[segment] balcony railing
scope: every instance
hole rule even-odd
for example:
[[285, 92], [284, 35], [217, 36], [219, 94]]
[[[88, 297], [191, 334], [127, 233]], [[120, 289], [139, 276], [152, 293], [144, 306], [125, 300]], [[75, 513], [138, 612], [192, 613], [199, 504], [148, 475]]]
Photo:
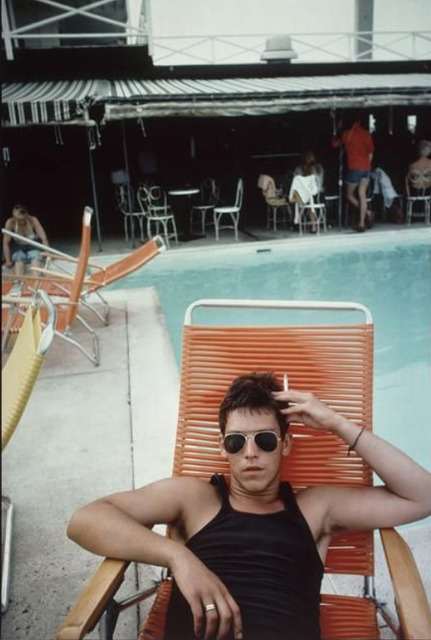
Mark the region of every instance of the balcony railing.
[[[399, 61], [429, 59], [431, 55], [431, 34], [427, 31], [404, 31], [378, 32], [364, 31], [360, 32], [306, 33], [290, 34], [292, 47], [298, 55], [291, 63], [353, 62], [358, 61]], [[261, 62], [260, 57], [264, 51], [268, 34], [243, 35], [239, 34], [226, 35], [178, 36], [157, 36], [153, 35], [150, 44], [150, 52], [156, 65], [225, 64], [248, 64]]]
[[[33, 48], [31, 42], [38, 43], [39, 48], [60, 47], [64, 40], [71, 46], [75, 41], [86, 42], [90, 45], [99, 44], [103, 41], [118, 44], [140, 45], [148, 43], [148, 22], [144, 19], [148, 13], [147, 8], [148, 0], [144, 2], [145, 10], [141, 15], [133, 16], [133, 21], [128, 13], [124, 0], [93, 0], [84, 5], [78, 7], [73, 5], [73, 0], [34, 0], [34, 17], [30, 10], [32, 6], [28, 7], [29, 11], [15, 12], [14, 0], [1, 0], [2, 8], [2, 37], [6, 54], [8, 60], [14, 60], [14, 49], [21, 46]], [[70, 21], [77, 18], [82, 21], [82, 28], [73, 33], [68, 27]], [[37, 13], [43, 9], [45, 13]]]

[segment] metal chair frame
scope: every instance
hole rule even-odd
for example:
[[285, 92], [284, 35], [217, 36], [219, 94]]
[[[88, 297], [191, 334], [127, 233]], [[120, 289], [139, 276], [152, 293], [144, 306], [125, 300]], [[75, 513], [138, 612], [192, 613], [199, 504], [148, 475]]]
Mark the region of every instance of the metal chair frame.
[[205, 178], [201, 185], [201, 200], [202, 204], [192, 206], [190, 213], [189, 227], [190, 233], [193, 230], [195, 218], [195, 214], [200, 215], [200, 224], [202, 232], [202, 235], [205, 235], [206, 226], [214, 225], [214, 220], [207, 222], [206, 217], [207, 213], [214, 209], [218, 203], [219, 197], [219, 188], [213, 178]]
[[[176, 226], [175, 218], [167, 202], [166, 194], [158, 185], [148, 186], [141, 185], [138, 190], [137, 195], [138, 202], [143, 215], [146, 219], [147, 223], [147, 234], [149, 238], [155, 237], [152, 232], [152, 225], [155, 224], [157, 236], [162, 235], [166, 243], [167, 248], [170, 248], [170, 239], [174, 239], [178, 246], [178, 236]], [[161, 234], [160, 227], [162, 227], [163, 231]]]
[[[59, 338], [76, 347], [97, 367], [100, 363], [100, 358], [98, 337], [95, 331], [85, 319], [78, 314], [79, 304], [84, 286], [91, 243], [91, 219], [93, 211], [90, 207], [85, 207], [83, 217], [81, 246], [77, 266], [68, 290], [69, 296], [68, 300], [56, 302], [58, 318], [55, 333]], [[22, 317], [26, 314], [18, 297], [11, 297], [8, 301], [7, 307], [2, 310], [7, 317], [6, 321], [2, 318], [2, 329], [3, 333], [2, 352], [6, 346], [10, 333], [19, 331], [22, 324]], [[59, 288], [68, 281], [63, 277], [52, 275], [51, 278], [36, 276], [15, 276], [16, 280], [22, 283], [22, 291], [26, 289], [32, 293], [47, 286], [51, 286], [55, 283]], [[86, 348], [77, 340], [72, 337], [72, 326], [76, 320], [84, 327], [91, 337], [91, 350]], [[28, 305], [28, 295], [25, 301]], [[61, 297], [65, 297], [63, 292]]]
[[[132, 224], [134, 227], [135, 220], [137, 220], [139, 225], [141, 241], [144, 242], [144, 236], [143, 221], [144, 215], [142, 210], [137, 211], [133, 209], [133, 204], [134, 200], [132, 187], [126, 184], [119, 184], [114, 187], [117, 200], [117, 207], [123, 216], [124, 226], [124, 236], [127, 243], [129, 240], [129, 224], [130, 228], [131, 236], [134, 237], [134, 229], [132, 229]], [[132, 211], [130, 210], [130, 206], [132, 206]]]
[[[406, 190], [406, 223], [409, 227], [413, 217], [423, 216], [426, 224], [430, 226], [431, 210], [431, 170], [426, 171], [412, 170], [407, 175], [405, 180]], [[422, 205], [422, 211], [414, 211], [414, 205]]]
[[[323, 191], [316, 195], [318, 196], [310, 196], [310, 201], [307, 203], [303, 203], [295, 202], [295, 212], [298, 216], [299, 232], [301, 236], [303, 233], [303, 227], [311, 226], [315, 223], [318, 236], [320, 233], [320, 226], [322, 225], [325, 232], [327, 231], [326, 216], [326, 205], [322, 195]], [[305, 219], [305, 213], [310, 212], [315, 215], [315, 220]], [[316, 197], [317, 203], [315, 200]], [[322, 199], [322, 201], [318, 200]]]
[[[234, 229], [235, 235], [235, 240], [238, 241], [238, 229], [243, 197], [243, 179], [239, 178], [237, 185], [235, 203], [233, 206], [215, 207], [213, 217], [214, 221], [216, 241], [219, 241], [219, 231], [225, 229]], [[233, 224], [225, 224], [221, 225], [220, 222], [223, 216], [229, 216]]]

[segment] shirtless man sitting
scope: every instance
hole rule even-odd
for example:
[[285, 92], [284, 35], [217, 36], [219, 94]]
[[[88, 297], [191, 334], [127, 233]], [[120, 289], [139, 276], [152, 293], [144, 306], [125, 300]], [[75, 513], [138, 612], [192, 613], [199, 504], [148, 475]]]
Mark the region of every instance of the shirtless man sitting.
[[[68, 527], [69, 537], [90, 551], [103, 556], [169, 567], [174, 580], [164, 640], [190, 640], [195, 637], [224, 639], [265, 640], [318, 640], [320, 590], [324, 561], [331, 538], [340, 533], [384, 527], [391, 527], [423, 518], [431, 514], [431, 475], [406, 455], [372, 433], [359, 427], [318, 400], [314, 395], [293, 390], [283, 391], [272, 373], [243, 375], [233, 382], [221, 404], [219, 414], [221, 455], [229, 462], [231, 476], [229, 485], [221, 475], [208, 481], [188, 477], [164, 479], [137, 490], [114, 494], [91, 503], [74, 513]], [[288, 420], [302, 423], [313, 429], [331, 431], [353, 448], [382, 479], [384, 486], [356, 489], [327, 486], [305, 488], [295, 495], [288, 483], [279, 483], [282, 459], [291, 453], [292, 439], [288, 431]], [[170, 524], [171, 538], [164, 537], [150, 530], [157, 523]]]

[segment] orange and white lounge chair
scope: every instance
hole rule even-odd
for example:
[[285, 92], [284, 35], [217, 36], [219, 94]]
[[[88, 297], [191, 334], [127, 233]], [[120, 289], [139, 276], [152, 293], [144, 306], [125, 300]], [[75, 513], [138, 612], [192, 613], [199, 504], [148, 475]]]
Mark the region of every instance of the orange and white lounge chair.
[[[161, 236], [156, 236], [137, 249], [124, 257], [106, 266], [102, 266], [88, 261], [80, 299], [81, 304], [92, 311], [106, 326], [109, 321], [109, 305], [102, 295], [100, 289], [129, 275], [142, 267], [166, 249], [166, 244]], [[38, 287], [42, 288], [51, 295], [69, 297], [75, 269], [79, 259], [68, 254], [51, 248], [32, 240], [28, 243], [43, 251], [47, 260], [45, 268], [37, 268], [38, 272], [44, 275], [43, 279], [38, 280]], [[91, 302], [91, 295], [96, 295], [102, 304], [103, 312], [99, 311]], [[5, 281], [3, 287], [11, 287], [14, 280], [14, 276], [9, 276]], [[13, 237], [20, 239], [19, 235], [3, 229], [3, 232]]]
[[[301, 302], [202, 300], [191, 305], [186, 314], [183, 337], [180, 403], [173, 469], [173, 476], [190, 476], [209, 479], [214, 473], [229, 474], [229, 468], [219, 449], [218, 407], [229, 385], [236, 376], [254, 371], [273, 371], [282, 382], [285, 371], [293, 388], [312, 391], [329, 405], [367, 429], [372, 429], [373, 327], [370, 312], [360, 304]], [[363, 578], [364, 596], [322, 594], [321, 629], [323, 639], [376, 639], [380, 637], [377, 613], [399, 638], [429, 638], [431, 631], [431, 613], [411, 551], [396, 531], [382, 530], [381, 536], [394, 588], [399, 621], [393, 620], [385, 606], [376, 600], [373, 583], [374, 565], [374, 539], [372, 531], [343, 535], [332, 540], [325, 566], [327, 574], [349, 574]], [[293, 423], [290, 428], [294, 441], [293, 449], [282, 468], [282, 479], [290, 482], [295, 490], [308, 486], [330, 484], [348, 487], [363, 487], [372, 484], [372, 472], [355, 451], [349, 457], [347, 445], [331, 433], [313, 430]], [[104, 561], [57, 632], [56, 639], [84, 638], [102, 616], [103, 638], [113, 638], [112, 622], [120, 611], [136, 601], [154, 593], [154, 586], [137, 596], [115, 601], [114, 596], [129, 563], [109, 559]], [[161, 578], [157, 595], [140, 635], [141, 640], [161, 640], [164, 636], [164, 623], [172, 582]], [[235, 311], [235, 324], [242, 316], [244, 324], [213, 326], [217, 306]], [[323, 317], [321, 311], [335, 321], [318, 324], [292, 324], [292, 318], [308, 320], [311, 313], [320, 312], [316, 319]], [[259, 316], [264, 310], [266, 319], [269, 308], [273, 325], [259, 325]], [[197, 310], [201, 323], [193, 322]]]
[[[76, 269], [73, 278], [70, 282], [67, 299], [62, 295], [59, 300], [53, 299], [56, 305], [57, 319], [54, 334], [64, 341], [78, 348], [94, 365], [98, 365], [100, 360], [98, 339], [94, 330], [78, 312], [89, 257], [91, 241], [91, 219], [93, 210], [86, 206], [83, 216], [81, 245]], [[48, 290], [56, 296], [56, 288], [62, 285], [63, 278], [52, 275], [49, 277], [13, 276], [14, 280], [22, 283], [23, 288], [20, 297], [11, 296], [3, 297], [2, 320], [2, 330], [3, 334], [2, 351], [4, 350], [11, 333], [19, 332], [22, 326], [26, 307], [28, 303], [24, 295], [39, 290]], [[90, 334], [91, 342], [91, 350], [87, 349], [82, 343], [73, 337], [72, 328], [76, 321]], [[46, 318], [42, 316], [43, 324]]]
[[[27, 309], [21, 330], [2, 370], [2, 454], [19, 423], [35, 384], [46, 354], [52, 342], [56, 320], [56, 312], [55, 307], [45, 292], [38, 292], [33, 299], [28, 300]], [[14, 507], [8, 496], [2, 494], [2, 585], [1, 589], [2, 613], [8, 608], [11, 558], [13, 512]], [[41, 302], [45, 305], [47, 314], [47, 321], [42, 331], [40, 306]]]

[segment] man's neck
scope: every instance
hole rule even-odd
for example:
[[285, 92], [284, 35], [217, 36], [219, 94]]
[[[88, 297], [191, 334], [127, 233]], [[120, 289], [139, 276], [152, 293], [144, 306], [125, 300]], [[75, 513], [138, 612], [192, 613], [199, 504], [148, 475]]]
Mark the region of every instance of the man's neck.
[[260, 491], [255, 491], [249, 490], [241, 485], [233, 477], [229, 489], [229, 496], [231, 505], [235, 510], [259, 514], [272, 513], [283, 509], [283, 504], [279, 496], [280, 482], [278, 478], [272, 482], [266, 487]]

